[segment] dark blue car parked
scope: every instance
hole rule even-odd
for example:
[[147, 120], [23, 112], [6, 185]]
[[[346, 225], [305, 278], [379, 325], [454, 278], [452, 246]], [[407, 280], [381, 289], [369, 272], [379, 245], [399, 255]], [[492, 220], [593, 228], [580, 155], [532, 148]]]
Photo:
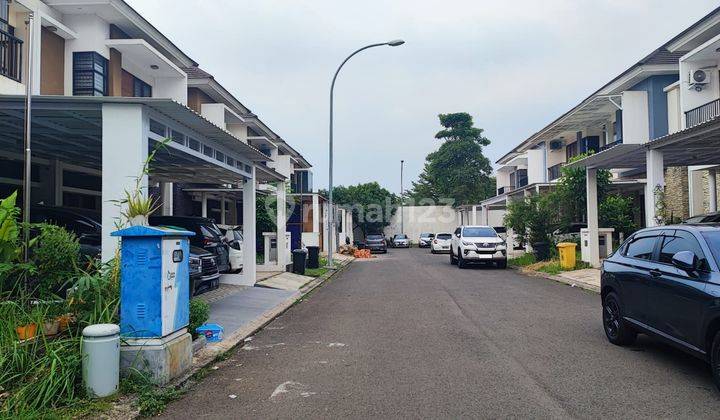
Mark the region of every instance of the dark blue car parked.
[[720, 387], [720, 225], [685, 224], [644, 229], [632, 235], [616, 252], [603, 262], [601, 284], [604, 329], [609, 342], [618, 345], [632, 344], [639, 332], [647, 334], [709, 362], [716, 385]]

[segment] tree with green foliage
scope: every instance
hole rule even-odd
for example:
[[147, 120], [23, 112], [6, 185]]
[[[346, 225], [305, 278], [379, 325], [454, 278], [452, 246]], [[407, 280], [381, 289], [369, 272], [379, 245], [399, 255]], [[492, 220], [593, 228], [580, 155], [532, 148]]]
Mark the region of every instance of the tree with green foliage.
[[636, 231], [638, 228], [634, 221], [634, 204], [632, 198], [614, 194], [606, 196], [599, 205], [599, 222], [601, 227], [607, 227], [614, 228], [616, 233], [623, 233], [626, 237]]
[[474, 126], [472, 115], [464, 113], [439, 114], [440, 123], [444, 128], [436, 134], [435, 138], [444, 141], [438, 150], [427, 155], [424, 168], [417, 181], [413, 181], [411, 191], [406, 195], [417, 203], [452, 201], [453, 205], [473, 204], [495, 195], [496, 188], [494, 178], [491, 177], [492, 169], [490, 161], [483, 153], [483, 147], [490, 144], [490, 140], [483, 136], [483, 130]]
[[[556, 198], [560, 203], [560, 224], [563, 226], [568, 226], [572, 223], [579, 223], [587, 221], [587, 177], [585, 168], [573, 168], [563, 167], [561, 170], [561, 176], [555, 190], [556, 194]], [[607, 193], [608, 186], [610, 185], [611, 173], [607, 170], [599, 170], [597, 173], [597, 180], [598, 202], [601, 202]], [[586, 157], [593, 153], [586, 153], [574, 157], [568, 162], [570, 163]]]
[[[386, 189], [381, 187], [376, 181], [352, 186], [342, 186], [334, 187], [333, 192], [333, 196], [334, 202], [352, 211], [354, 227], [358, 227], [365, 234], [382, 232], [384, 228], [390, 224], [390, 219], [397, 209], [397, 205], [399, 201], [398, 197]], [[327, 195], [326, 191], [321, 191], [321, 194]]]

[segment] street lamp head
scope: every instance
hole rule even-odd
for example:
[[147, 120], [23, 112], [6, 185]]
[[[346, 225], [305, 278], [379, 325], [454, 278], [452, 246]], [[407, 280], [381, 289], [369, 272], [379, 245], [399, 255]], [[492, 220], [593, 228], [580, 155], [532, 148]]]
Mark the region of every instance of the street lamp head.
[[388, 45], [393, 47], [402, 45], [406, 42], [405, 41], [400, 39], [395, 39], [397, 40], [394, 40], [387, 42], [387, 46]]

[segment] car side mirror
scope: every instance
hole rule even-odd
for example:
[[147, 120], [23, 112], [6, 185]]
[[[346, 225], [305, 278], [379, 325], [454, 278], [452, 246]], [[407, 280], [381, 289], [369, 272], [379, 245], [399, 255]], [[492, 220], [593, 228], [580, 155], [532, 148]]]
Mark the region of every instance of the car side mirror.
[[682, 270], [690, 272], [697, 270], [697, 257], [693, 252], [689, 251], [680, 251], [673, 255], [672, 260], [673, 265]]

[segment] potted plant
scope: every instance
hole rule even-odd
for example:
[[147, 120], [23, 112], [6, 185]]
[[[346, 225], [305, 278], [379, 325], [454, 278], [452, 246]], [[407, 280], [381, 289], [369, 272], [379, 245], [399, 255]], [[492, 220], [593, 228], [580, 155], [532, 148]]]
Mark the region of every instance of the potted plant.
[[28, 340], [33, 338], [37, 335], [38, 325], [38, 320], [41, 316], [39, 309], [35, 306], [28, 312], [23, 312], [23, 314], [20, 318], [20, 325], [16, 326], [15, 330], [17, 334], [19, 340], [23, 341]]
[[48, 336], [52, 336], [56, 335], [61, 331], [60, 327], [61, 321], [61, 317], [64, 312], [64, 307], [63, 302], [52, 302], [46, 310], [44, 320], [42, 324], [42, 331], [43, 335]]
[[144, 196], [137, 190], [134, 192], [125, 191], [125, 197], [122, 201], [126, 208], [121, 212], [131, 226], [148, 226], [148, 216], [160, 207], [158, 200], [152, 196]]

